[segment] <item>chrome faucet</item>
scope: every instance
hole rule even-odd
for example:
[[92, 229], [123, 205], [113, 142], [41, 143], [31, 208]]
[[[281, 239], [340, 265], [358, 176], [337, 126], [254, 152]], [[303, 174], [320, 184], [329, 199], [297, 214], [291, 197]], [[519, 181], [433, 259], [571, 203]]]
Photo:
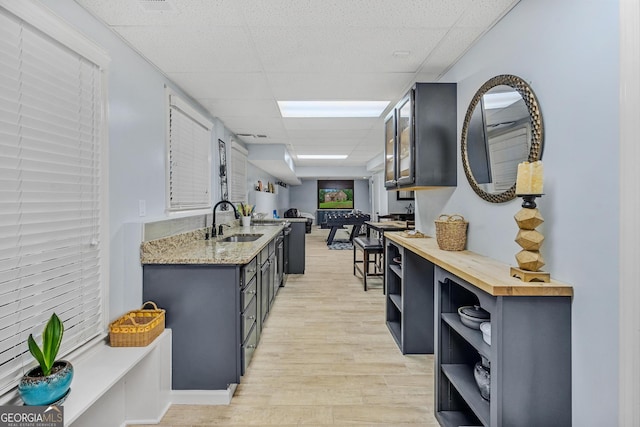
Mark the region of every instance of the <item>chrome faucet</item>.
[[[226, 200], [222, 200], [213, 207], [212, 220], [211, 234], [211, 238], [216, 238], [216, 210], [218, 206], [224, 204], [228, 204], [233, 209], [236, 220], [240, 218], [240, 217], [234, 205], [230, 201]], [[205, 240], [209, 240], [209, 232], [205, 236]], [[221, 225], [219, 234], [222, 235], [222, 227]]]

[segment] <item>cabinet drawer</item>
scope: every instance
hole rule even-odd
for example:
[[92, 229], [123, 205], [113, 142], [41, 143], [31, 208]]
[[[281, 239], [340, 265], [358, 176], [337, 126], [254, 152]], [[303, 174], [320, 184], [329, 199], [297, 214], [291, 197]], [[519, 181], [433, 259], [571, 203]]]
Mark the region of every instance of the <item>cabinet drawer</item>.
[[254, 276], [250, 281], [248, 285], [244, 287], [244, 288], [241, 292], [241, 302], [242, 312], [246, 311], [247, 307], [251, 301], [252, 298], [256, 295], [257, 287], [257, 278]]
[[262, 249], [260, 253], [260, 265], [264, 265], [264, 263], [268, 260], [269, 256], [269, 245], [268, 245]]
[[245, 287], [245, 284], [248, 284], [251, 280], [256, 275], [257, 269], [257, 260], [258, 259], [254, 258], [247, 264], [242, 268], [243, 272], [242, 277], [243, 275], [243, 279], [241, 282], [241, 287]]
[[257, 345], [257, 325], [254, 324], [253, 328], [250, 330], [249, 334], [243, 344], [241, 350], [242, 356], [242, 370], [241, 375], [244, 375], [248, 367]]
[[242, 315], [242, 340], [245, 340], [251, 328], [256, 321], [257, 317], [257, 305], [256, 300], [258, 299], [254, 297], [250, 301], [247, 307], [244, 311]]

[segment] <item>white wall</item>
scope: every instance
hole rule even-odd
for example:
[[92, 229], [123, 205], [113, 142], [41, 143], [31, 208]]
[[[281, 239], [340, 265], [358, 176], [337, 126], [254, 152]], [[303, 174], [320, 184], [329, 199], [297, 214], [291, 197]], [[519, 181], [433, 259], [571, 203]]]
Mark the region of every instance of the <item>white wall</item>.
[[265, 188], [270, 181], [273, 185], [274, 184], [276, 197], [275, 206], [279, 216], [283, 217], [284, 212], [291, 207], [289, 202], [290, 196], [290, 186], [284, 187], [275, 184], [279, 179], [269, 174], [265, 171], [248, 162], [247, 178], [249, 191], [248, 192], [248, 203], [255, 205], [256, 201], [255, 194], [255, 188], [259, 180], [260, 180]]
[[[441, 80], [458, 82], [458, 137], [467, 106], [476, 90], [489, 78], [499, 74], [515, 74], [529, 82], [540, 102], [544, 122], [545, 140], [543, 159], [545, 166], [545, 195], [538, 204], [545, 221], [541, 229], [545, 237], [543, 252], [547, 264], [544, 269], [556, 279], [574, 285], [572, 313], [573, 426], [617, 426], [618, 378], [618, 205], [619, 201], [618, 60], [618, 2], [611, 0], [522, 0], [509, 14], [462, 58]], [[433, 219], [441, 212], [463, 214], [469, 221], [468, 249], [515, 265], [514, 254], [520, 249], [514, 241], [517, 228], [512, 216], [521, 208], [518, 200], [500, 204], [491, 204], [477, 197], [468, 184], [459, 159], [458, 188], [419, 192], [417, 198], [417, 228], [433, 230]]]
[[[291, 187], [290, 198], [291, 207], [297, 208], [300, 212], [307, 212], [316, 215], [317, 207], [317, 179], [302, 178], [302, 185]], [[364, 213], [371, 213], [371, 203], [369, 189], [369, 179], [354, 179], [354, 208], [360, 210]], [[345, 178], [336, 178], [339, 179], [347, 179]]]
[[[165, 85], [169, 86], [187, 99], [186, 95], [156, 69], [125, 44], [122, 40], [72, 0], [40, 0], [43, 4], [105, 50], [111, 58], [108, 75], [109, 189], [109, 226], [110, 258], [109, 319], [113, 319], [130, 310], [141, 306], [142, 284], [141, 270], [135, 244], [139, 245], [139, 236], [131, 237], [133, 233], [140, 233], [140, 228], [134, 224], [168, 217], [165, 210]], [[213, 119], [215, 128], [212, 137], [212, 163], [218, 165], [217, 138], [225, 141], [229, 151], [231, 136], [219, 120]], [[218, 200], [220, 192], [218, 176], [212, 173], [212, 200]], [[139, 200], [145, 200], [147, 215], [143, 218], [138, 215]], [[206, 116], [211, 116], [193, 101], [193, 106]]]

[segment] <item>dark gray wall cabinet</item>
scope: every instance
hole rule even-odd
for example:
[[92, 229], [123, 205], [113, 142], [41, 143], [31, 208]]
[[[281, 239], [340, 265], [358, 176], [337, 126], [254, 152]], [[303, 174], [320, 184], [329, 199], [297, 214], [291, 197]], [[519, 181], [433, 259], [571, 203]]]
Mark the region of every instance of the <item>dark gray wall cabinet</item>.
[[457, 180], [457, 135], [457, 91], [455, 83], [416, 83], [385, 119], [385, 188], [390, 189], [416, 189], [443, 186], [457, 186]]

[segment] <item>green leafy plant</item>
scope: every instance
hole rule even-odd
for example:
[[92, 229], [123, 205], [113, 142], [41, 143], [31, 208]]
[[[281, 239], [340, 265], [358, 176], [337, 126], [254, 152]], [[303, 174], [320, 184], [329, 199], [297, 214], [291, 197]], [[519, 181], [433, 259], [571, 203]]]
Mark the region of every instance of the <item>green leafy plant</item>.
[[249, 216], [253, 213], [254, 207], [253, 205], [248, 204], [240, 203], [237, 207], [238, 212], [243, 216]]
[[39, 364], [43, 374], [45, 376], [49, 375], [56, 359], [57, 354], [59, 350], [64, 330], [63, 324], [54, 312], [46, 325], [43, 332], [42, 339], [42, 350], [36, 343], [32, 334], [29, 335], [28, 340], [28, 346], [30, 352]]

